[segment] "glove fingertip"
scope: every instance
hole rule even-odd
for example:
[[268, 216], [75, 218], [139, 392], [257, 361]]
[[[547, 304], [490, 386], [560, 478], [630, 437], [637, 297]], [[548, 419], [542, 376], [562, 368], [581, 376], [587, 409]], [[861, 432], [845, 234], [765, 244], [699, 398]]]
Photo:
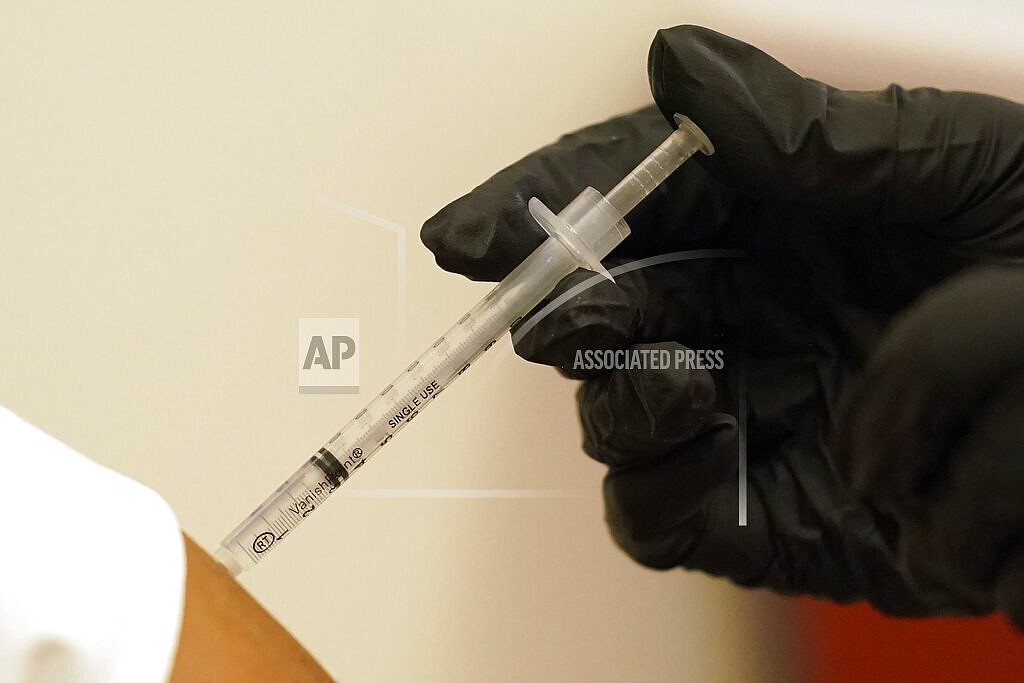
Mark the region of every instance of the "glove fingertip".
[[595, 277], [592, 271], [577, 270], [564, 278], [537, 309], [513, 327], [512, 339], [516, 353], [528, 361], [567, 369], [588, 370], [579, 363], [581, 354], [589, 354], [600, 349], [621, 349], [631, 344], [639, 327], [643, 302], [635, 286], [629, 291], [622, 288], [632, 282], [628, 275], [613, 283]]
[[[681, 448], [712, 422], [717, 393], [713, 378], [707, 369], [676, 367], [670, 362], [661, 367], [642, 369], [614, 369], [604, 377], [584, 383], [576, 396], [584, 436], [583, 449], [593, 458], [611, 466], [623, 466], [656, 459]], [[631, 350], [649, 351], [671, 357], [673, 351], [686, 348], [674, 343], [634, 345]]]
[[421, 241], [434, 255], [437, 265], [446, 271], [458, 273], [475, 281], [499, 281], [504, 277], [535, 248], [542, 238], [540, 228], [531, 231], [530, 226], [512, 225], [510, 209], [475, 214], [470, 208], [458, 206], [465, 198], [447, 206], [424, 223], [420, 232]]

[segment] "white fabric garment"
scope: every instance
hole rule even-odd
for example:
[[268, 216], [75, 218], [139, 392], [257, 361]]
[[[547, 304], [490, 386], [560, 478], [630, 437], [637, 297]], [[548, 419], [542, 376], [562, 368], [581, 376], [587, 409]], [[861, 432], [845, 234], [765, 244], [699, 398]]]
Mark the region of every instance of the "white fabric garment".
[[151, 489], [91, 461], [0, 406], [0, 578], [0, 681], [7, 683], [139, 683], [166, 681], [175, 655], [183, 605], [185, 568], [183, 543], [175, 516], [164, 500]]

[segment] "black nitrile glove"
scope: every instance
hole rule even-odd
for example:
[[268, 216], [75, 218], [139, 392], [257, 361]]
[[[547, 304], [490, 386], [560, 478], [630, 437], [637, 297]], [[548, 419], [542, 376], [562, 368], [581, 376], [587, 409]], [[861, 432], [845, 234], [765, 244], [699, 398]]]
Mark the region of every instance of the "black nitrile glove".
[[[928, 89], [845, 92], [801, 77], [749, 46], [703, 28], [681, 27], [659, 32], [650, 52], [650, 80], [657, 106], [574, 133], [507, 168], [427, 221], [421, 235], [441, 266], [474, 279], [498, 280], [545, 237], [525, 210], [532, 195], [558, 210], [588, 184], [605, 192], [669, 134], [672, 113], [687, 114], [709, 135], [718, 153], [685, 165], [627, 218], [634, 232], [609, 260], [628, 260], [691, 248], [742, 248], [747, 258], [673, 263], [625, 273], [570, 299], [517, 343], [519, 354], [585, 380], [577, 393], [586, 453], [609, 466], [604, 488], [608, 524], [617, 543], [636, 560], [653, 567], [683, 566], [729, 577], [738, 583], [847, 601], [863, 599], [892, 614], [985, 613], [1001, 608], [1024, 625], [1024, 261], [1024, 107], [993, 97]], [[594, 373], [574, 368], [577, 349], [674, 348], [725, 349], [722, 371], [674, 369]], [[737, 415], [744, 399], [749, 469], [748, 526], [737, 526]], [[582, 271], [564, 281], [555, 295], [590, 275]]]

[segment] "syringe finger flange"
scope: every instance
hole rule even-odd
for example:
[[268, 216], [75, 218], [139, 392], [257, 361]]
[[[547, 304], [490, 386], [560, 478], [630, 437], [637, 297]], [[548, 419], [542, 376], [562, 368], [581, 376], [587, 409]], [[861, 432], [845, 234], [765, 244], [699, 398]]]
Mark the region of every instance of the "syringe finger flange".
[[541, 227], [574, 255], [578, 262], [579, 266], [604, 275], [609, 281], [615, 281], [601, 263], [602, 259], [629, 234], [630, 230], [623, 218], [607, 200], [595, 188], [587, 187], [557, 215], [547, 207], [536, 197], [531, 198], [528, 204], [529, 212]]
[[587, 187], [571, 202], [556, 215], [536, 197], [531, 198], [528, 204], [529, 211], [538, 224], [574, 256], [579, 266], [601, 274], [609, 280], [615, 280], [600, 262], [631, 233], [624, 216], [697, 150], [709, 155], [715, 151], [709, 140], [693, 121], [677, 113], [675, 120], [679, 127], [660, 145], [610, 191], [607, 198], [592, 187]]

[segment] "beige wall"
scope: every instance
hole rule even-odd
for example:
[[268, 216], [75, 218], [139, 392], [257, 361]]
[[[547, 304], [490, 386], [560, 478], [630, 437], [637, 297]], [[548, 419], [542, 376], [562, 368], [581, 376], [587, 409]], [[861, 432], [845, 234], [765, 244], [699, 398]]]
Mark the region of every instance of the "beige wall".
[[[417, 240], [418, 225], [432, 212], [517, 157], [575, 127], [646, 103], [645, 50], [656, 27], [702, 20], [762, 43], [821, 77], [841, 76], [808, 35], [738, 11], [705, 10], [682, 3], [529, 2], [491, 6], [480, 3], [164, 3], [160, 7], [0, 4], [0, 321], [0, 401], [91, 457], [149, 483], [173, 504], [184, 528], [209, 548], [488, 287], [442, 273]], [[517, 500], [338, 498], [242, 581], [339, 677], [353, 681], [591, 680], [708, 681], [765, 680], [781, 667], [764, 630], [778, 630], [769, 604], [702, 576], [643, 571], [614, 549], [603, 528], [598, 486], [602, 470], [579, 453], [571, 385], [499, 347], [353, 480], [352, 489], [566, 489], [567, 497]], [[362, 323], [362, 396], [299, 396], [295, 364], [298, 317], [356, 315]], [[405, 316], [399, 315], [398, 236], [331, 205], [351, 205], [406, 228]]]

